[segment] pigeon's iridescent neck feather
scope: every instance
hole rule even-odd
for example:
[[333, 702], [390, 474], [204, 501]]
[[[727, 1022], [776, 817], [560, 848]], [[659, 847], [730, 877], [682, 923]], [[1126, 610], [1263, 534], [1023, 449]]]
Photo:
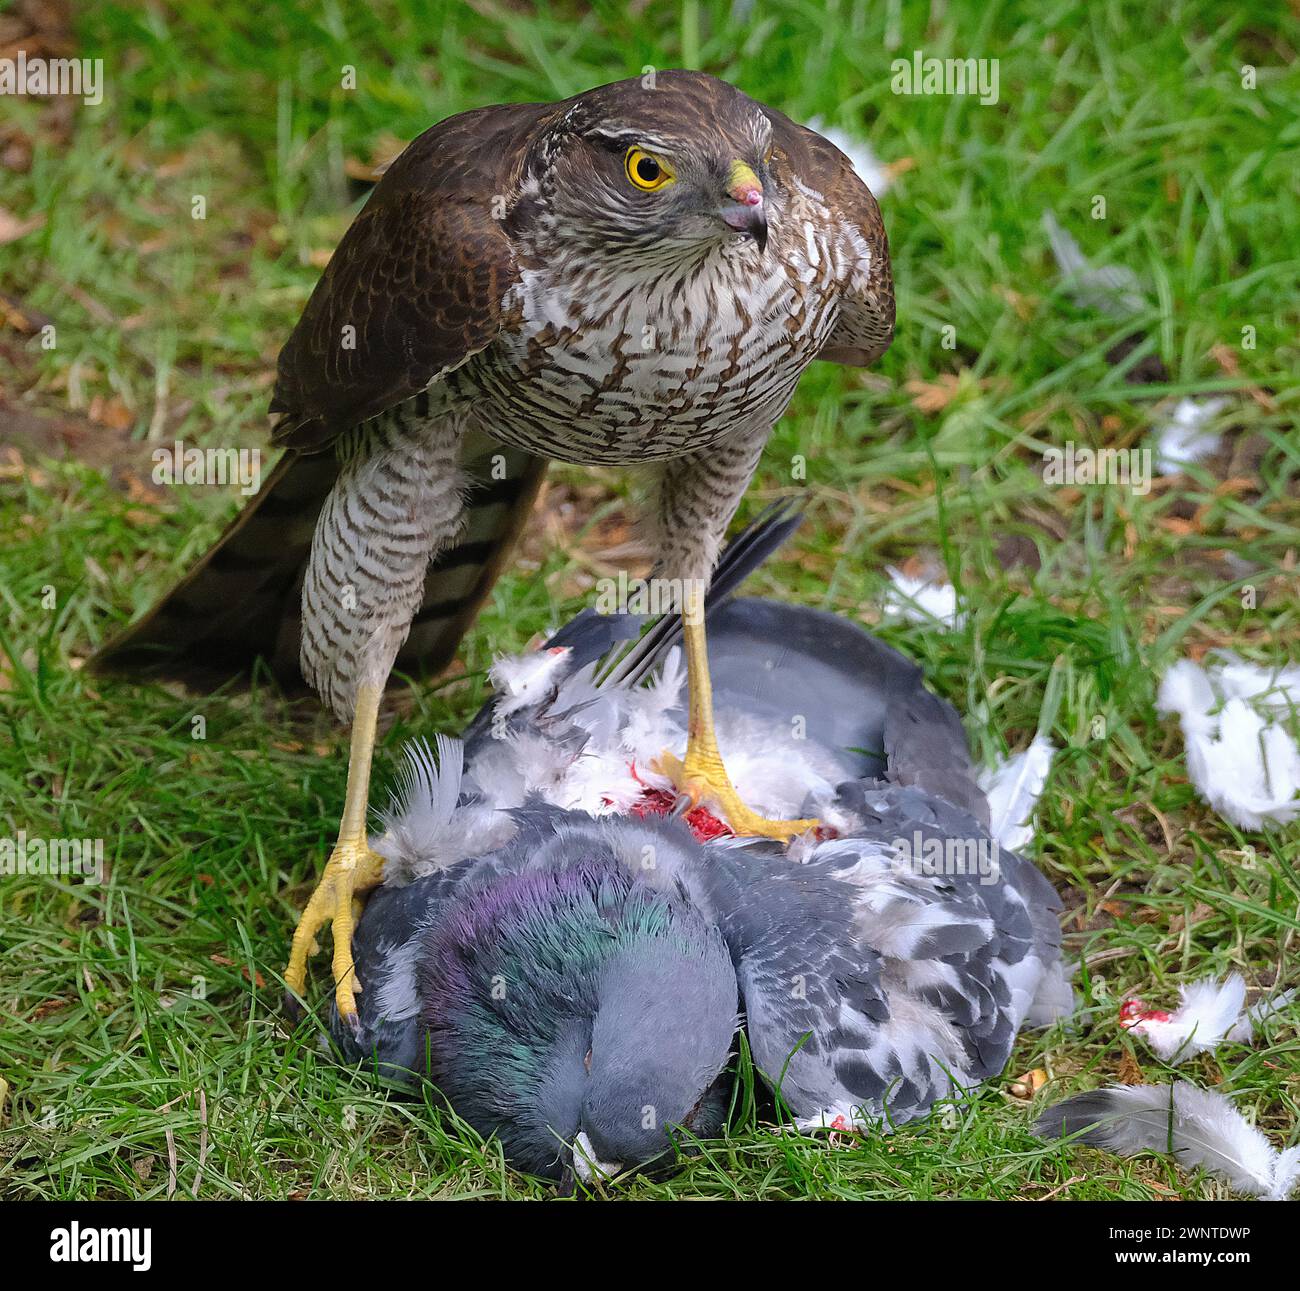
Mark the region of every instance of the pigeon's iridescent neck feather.
[[577, 1133], [587, 1092], [593, 1029], [609, 974], [643, 972], [636, 966], [668, 953], [671, 959], [691, 959], [713, 952], [698, 917], [669, 895], [639, 881], [612, 855], [536, 864], [516, 873], [500, 875], [462, 896], [428, 934], [427, 952], [418, 971], [422, 1026], [427, 1037], [431, 1078], [465, 1119], [483, 1134], [499, 1133], [511, 1159], [538, 1173], [553, 1173], [563, 1145]]

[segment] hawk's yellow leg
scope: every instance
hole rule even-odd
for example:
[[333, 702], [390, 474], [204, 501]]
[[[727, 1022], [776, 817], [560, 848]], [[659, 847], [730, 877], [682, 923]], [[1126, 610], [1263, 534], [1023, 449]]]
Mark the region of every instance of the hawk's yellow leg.
[[317, 952], [316, 933], [327, 923], [332, 926], [335, 999], [340, 1017], [348, 1021], [356, 1017], [355, 993], [362, 988], [356, 978], [352, 952], [352, 938], [355, 916], [353, 899], [381, 883], [383, 859], [369, 849], [366, 825], [371, 765], [382, 685], [363, 685], [358, 689], [352, 730], [345, 802], [338, 838], [319, 881], [293, 935], [290, 959], [284, 975], [288, 989], [300, 997], [304, 996], [308, 955]]
[[706, 633], [702, 616], [684, 615], [684, 632], [688, 685], [688, 741], [684, 761], [667, 752], [660, 757], [655, 769], [671, 778], [679, 791], [688, 795], [695, 804], [706, 803], [717, 808], [726, 822], [738, 836], [756, 836], [786, 840], [817, 827], [817, 819], [772, 820], [755, 813], [741, 800], [727, 773], [716, 742], [711, 683], [708, 666]]

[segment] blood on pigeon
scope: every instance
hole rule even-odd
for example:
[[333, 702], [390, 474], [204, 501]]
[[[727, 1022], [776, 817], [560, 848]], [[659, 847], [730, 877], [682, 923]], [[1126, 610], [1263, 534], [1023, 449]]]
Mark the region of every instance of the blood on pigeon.
[[[706, 808], [698, 805], [687, 813], [683, 819], [697, 840], [703, 843], [719, 837], [733, 836], [733, 832], [729, 826]], [[640, 818], [651, 816], [665, 816], [670, 813], [676, 801], [676, 795], [665, 790], [647, 786], [640, 799], [629, 808], [630, 814]]]

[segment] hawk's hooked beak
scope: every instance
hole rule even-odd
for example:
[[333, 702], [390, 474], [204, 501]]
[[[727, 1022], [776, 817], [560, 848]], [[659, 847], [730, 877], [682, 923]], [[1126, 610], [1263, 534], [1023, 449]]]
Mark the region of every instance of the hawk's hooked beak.
[[731, 164], [726, 195], [729, 200], [722, 205], [720, 212], [723, 221], [731, 228], [752, 238], [761, 252], [765, 250], [768, 233], [764, 193], [761, 183], [752, 168], [737, 159]]

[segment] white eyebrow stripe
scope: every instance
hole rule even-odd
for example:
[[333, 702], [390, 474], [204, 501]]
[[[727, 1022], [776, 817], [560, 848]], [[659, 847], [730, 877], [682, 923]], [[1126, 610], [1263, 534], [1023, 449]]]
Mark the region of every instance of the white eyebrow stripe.
[[589, 132], [588, 137], [594, 141], [612, 144], [619, 147], [632, 146], [639, 146], [651, 151], [670, 152], [679, 147], [681, 143], [674, 143], [649, 133], [632, 129], [625, 130], [597, 130]]

